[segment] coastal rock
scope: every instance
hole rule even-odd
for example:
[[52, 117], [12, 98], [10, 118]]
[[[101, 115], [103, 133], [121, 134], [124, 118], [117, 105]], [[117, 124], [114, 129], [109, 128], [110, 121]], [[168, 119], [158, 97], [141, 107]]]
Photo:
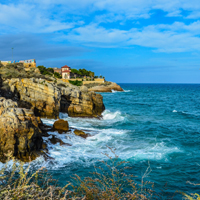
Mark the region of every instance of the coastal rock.
[[66, 145], [71, 146], [71, 145], [62, 141], [61, 139], [57, 138], [56, 138], [53, 134], [51, 139], [49, 139], [51, 143], [55, 145], [55, 144], [59, 143], [62, 147], [62, 145]]
[[83, 92], [87, 93], [88, 92], [88, 88], [87, 87], [83, 85], [83, 86], [80, 87], [80, 91]]
[[58, 80], [57, 83], [49, 79], [49, 81], [40, 78], [25, 78], [23, 79], [15, 78], [4, 80], [3, 84], [7, 90], [3, 93], [6, 98], [10, 98], [18, 102], [19, 106], [25, 108], [33, 110], [36, 116], [52, 118], [59, 118], [59, 111], [67, 113], [70, 117], [100, 117], [102, 113], [105, 109], [102, 96], [93, 92], [88, 92], [87, 87], [83, 86], [80, 88], [69, 83], [66, 83], [61, 80]]
[[53, 129], [59, 132], [60, 133], [67, 132], [69, 130], [69, 126], [68, 122], [62, 119], [58, 119], [60, 120], [54, 122], [53, 127]]
[[6, 154], [10, 152], [11, 156], [14, 156], [23, 161], [27, 161], [35, 159], [38, 154], [37, 152], [42, 148], [42, 143], [43, 141], [41, 135], [41, 131], [38, 126], [40, 119], [35, 116], [32, 110], [22, 108], [18, 108], [18, 104], [9, 99], [8, 100], [0, 96], [0, 160], [4, 162], [6, 158]]
[[[97, 84], [99, 83], [92, 85], [88, 85], [89, 86], [88, 91], [99, 92], [112, 92], [113, 90], [116, 91], [124, 91], [119, 85], [113, 82], [104, 82], [106, 83]], [[85, 86], [87, 86], [87, 85], [86, 83]]]
[[87, 135], [84, 131], [79, 130], [75, 129], [77, 130], [74, 130], [74, 134], [81, 137], [86, 138], [88, 137], [88, 133]]

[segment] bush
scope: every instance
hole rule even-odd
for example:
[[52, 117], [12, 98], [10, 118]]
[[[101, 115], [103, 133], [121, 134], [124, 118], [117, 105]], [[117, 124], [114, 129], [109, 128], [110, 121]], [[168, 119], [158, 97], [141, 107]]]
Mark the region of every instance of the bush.
[[58, 72], [54, 72], [54, 77], [57, 78], [61, 79], [62, 77]]
[[[0, 75], [2, 79], [20, 78], [38, 78], [45, 79], [51, 81], [55, 80], [53, 79], [55, 78], [48, 76], [50, 75], [43, 75], [37, 72], [36, 68], [30, 68], [29, 71], [26, 71], [23, 66], [23, 63], [14, 63], [12, 64], [8, 64], [5, 66], [0, 67]], [[42, 67], [41, 68], [42, 70]]]
[[77, 81], [79, 80], [73, 81], [69, 80], [69, 84], [70, 83], [77, 86], [82, 86], [83, 82], [82, 84], [82, 81]]
[[37, 68], [39, 69], [41, 74], [44, 75], [46, 75], [53, 76], [54, 72], [55, 71], [51, 68], [47, 68], [43, 66], [38, 66]]

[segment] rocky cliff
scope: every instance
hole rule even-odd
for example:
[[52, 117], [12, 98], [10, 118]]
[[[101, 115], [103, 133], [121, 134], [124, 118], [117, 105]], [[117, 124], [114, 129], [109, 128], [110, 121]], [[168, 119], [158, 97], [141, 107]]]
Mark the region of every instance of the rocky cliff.
[[23, 108], [32, 109], [36, 116], [46, 117], [53, 118], [58, 118], [60, 111], [68, 113], [72, 117], [100, 117], [105, 108], [103, 103], [103, 99], [101, 95], [93, 92], [88, 91], [87, 87], [82, 86], [81, 88], [72, 85], [68, 83], [65, 83], [60, 80], [56, 83], [55, 80], [47, 80], [39, 78], [14, 78], [10, 79], [6, 79], [3, 83], [4, 87], [4, 92], [3, 96], [14, 100], [18, 102], [19, 106]]
[[105, 108], [103, 102], [102, 96], [93, 92], [88, 91], [88, 88], [84, 86], [78, 87], [54, 78], [40, 75], [35, 69], [32, 71], [26, 71], [20, 66], [16, 65], [2, 66], [0, 62], [0, 97], [0, 109], [0, 161], [5, 161], [8, 152], [11, 152], [11, 156], [14, 156], [23, 161], [27, 161], [35, 159], [39, 155], [43, 145], [42, 132], [42, 123], [39, 117], [59, 118], [59, 112], [65, 112], [72, 117], [100, 117]]
[[8, 100], [0, 96], [0, 160], [5, 161], [7, 152], [11, 152], [11, 156], [14, 156], [24, 161], [29, 161], [29, 159], [33, 159], [37, 156], [37, 152], [41, 149], [42, 143], [41, 131], [38, 126], [40, 122], [40, 118], [36, 118], [32, 110], [22, 108], [18, 108], [18, 104], [15, 102], [9, 99]]

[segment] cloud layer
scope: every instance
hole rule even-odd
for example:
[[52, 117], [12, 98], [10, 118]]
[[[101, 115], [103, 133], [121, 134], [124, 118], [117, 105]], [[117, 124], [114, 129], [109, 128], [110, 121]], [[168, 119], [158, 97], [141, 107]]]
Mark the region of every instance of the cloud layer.
[[[34, 0], [32, 1], [24, 0], [18, 1], [10, 1], [0, 4], [0, 24], [2, 28], [0, 32], [1, 35], [14, 32], [19, 34], [24, 33], [47, 34], [57, 33], [55, 37], [51, 37], [52, 41], [58, 41], [64, 43], [78, 44], [86, 46], [103, 47], [109, 48], [118, 47], [129, 47], [137, 45], [152, 48], [152, 50], [160, 52], [175, 52], [196, 51], [200, 51], [200, 41], [199, 37], [200, 33], [200, 6], [199, 1], [195, 0], [190, 1], [184, 0], [157, 0], [153, 1], [149, 0], [101, 0], [97, 1], [91, 0], [74, 1], [68, 0]], [[162, 23], [156, 23], [152, 20], [158, 11], [162, 12]], [[146, 20], [147, 22], [144, 26], [139, 20]], [[172, 22], [168, 19], [173, 17], [176, 21]]]

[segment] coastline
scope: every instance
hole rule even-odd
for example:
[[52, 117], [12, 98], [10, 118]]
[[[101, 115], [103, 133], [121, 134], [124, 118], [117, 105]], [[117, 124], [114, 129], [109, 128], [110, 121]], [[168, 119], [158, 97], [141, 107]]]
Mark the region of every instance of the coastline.
[[88, 87], [88, 91], [99, 92], [108, 92], [112, 93], [112, 91], [123, 91], [121, 92], [125, 91], [121, 88], [121, 86], [116, 83], [112, 82], [105, 81], [107, 82], [103, 83], [94, 85], [96, 84], [91, 85], [93, 84], [85, 84], [84, 86]]

